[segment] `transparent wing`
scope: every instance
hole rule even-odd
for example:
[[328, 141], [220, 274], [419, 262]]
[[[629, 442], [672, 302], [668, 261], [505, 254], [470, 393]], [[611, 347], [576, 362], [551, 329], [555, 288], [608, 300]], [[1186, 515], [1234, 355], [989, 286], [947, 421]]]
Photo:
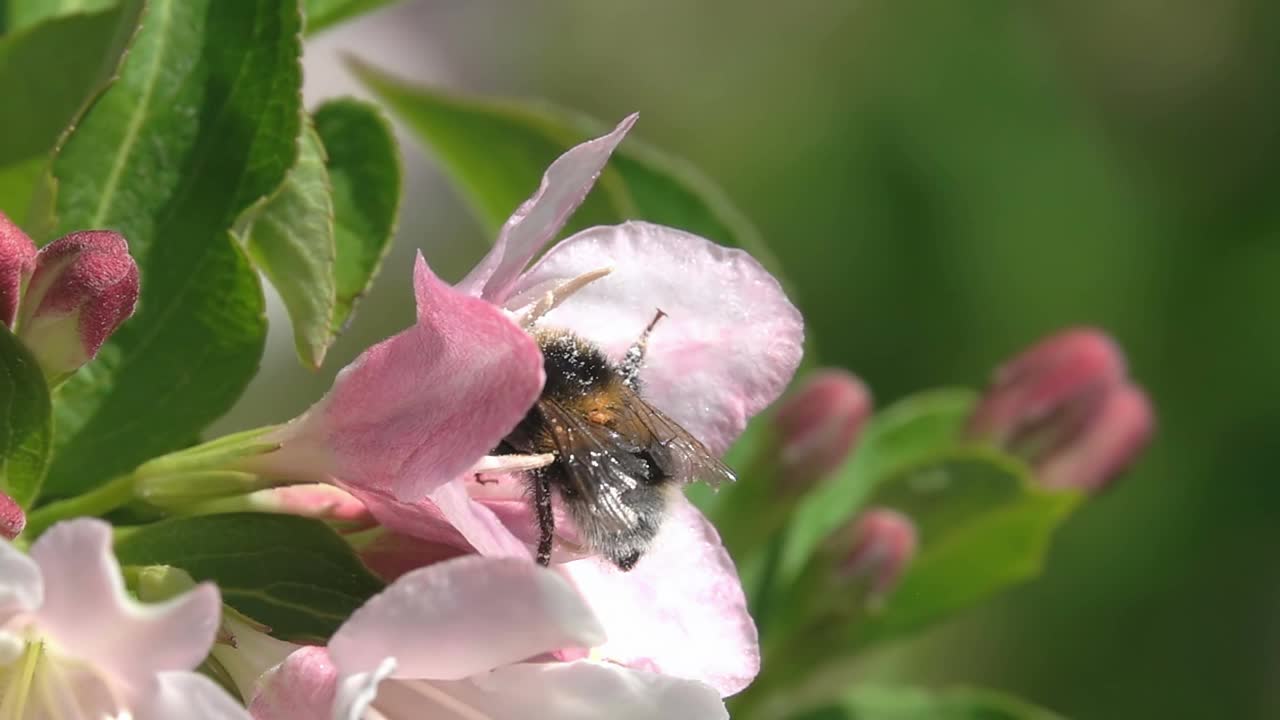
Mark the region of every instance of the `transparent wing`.
[[650, 469], [647, 463], [635, 454], [643, 449], [636, 442], [605, 426], [593, 423], [567, 409], [553, 399], [544, 398], [538, 403], [550, 428], [570, 490], [574, 492], [603, 529], [620, 533], [633, 529], [639, 521], [637, 513], [625, 501], [626, 494], [637, 489], [649, 477]]
[[633, 434], [638, 436], [647, 435], [651, 438], [645, 448], [655, 464], [670, 477], [682, 483], [702, 481], [714, 487], [737, 480], [734, 472], [720, 460], [710, 453], [706, 447], [674, 421], [655, 408], [649, 405], [633, 392], [629, 391], [630, 397], [621, 407], [611, 408], [619, 418], [615, 426], [621, 428], [636, 427], [644, 430]]

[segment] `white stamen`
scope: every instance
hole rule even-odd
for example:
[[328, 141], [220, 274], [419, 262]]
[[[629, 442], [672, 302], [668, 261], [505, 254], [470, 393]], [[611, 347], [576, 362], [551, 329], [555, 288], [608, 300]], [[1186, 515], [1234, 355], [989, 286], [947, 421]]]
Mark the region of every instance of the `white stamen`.
[[569, 297], [590, 283], [606, 276], [612, 272], [612, 267], [605, 267], [588, 272], [561, 283], [547, 292], [540, 298], [524, 308], [518, 313], [516, 320], [519, 325], [526, 329]]
[[550, 453], [543, 454], [518, 454], [487, 456], [483, 457], [471, 468], [471, 472], [478, 475], [531, 470], [548, 466], [555, 462], [556, 456]]

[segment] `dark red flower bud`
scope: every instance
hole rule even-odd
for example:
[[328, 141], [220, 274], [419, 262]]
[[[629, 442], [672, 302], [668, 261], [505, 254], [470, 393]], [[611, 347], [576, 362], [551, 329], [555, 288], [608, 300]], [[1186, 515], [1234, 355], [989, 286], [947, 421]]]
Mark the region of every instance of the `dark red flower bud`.
[[33, 270], [37, 249], [29, 237], [1, 211], [0, 214], [0, 323], [11, 328], [17, 314], [24, 283]]
[[116, 232], [96, 230], [72, 233], [57, 240], [40, 250], [21, 305], [17, 327], [19, 336], [38, 359], [52, 382], [65, 378], [94, 356], [108, 337], [133, 313], [138, 296], [138, 270], [124, 238]]

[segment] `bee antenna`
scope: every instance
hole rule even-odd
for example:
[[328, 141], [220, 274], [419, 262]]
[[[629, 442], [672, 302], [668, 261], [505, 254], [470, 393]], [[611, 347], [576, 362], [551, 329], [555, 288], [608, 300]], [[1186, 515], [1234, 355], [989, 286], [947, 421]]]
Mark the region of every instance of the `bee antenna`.
[[667, 316], [666, 312], [658, 307], [653, 318], [644, 329], [637, 340], [631, 345], [624, 356], [619, 369], [625, 384], [634, 388], [638, 373], [643, 361], [649, 337], [654, 328], [661, 319]]

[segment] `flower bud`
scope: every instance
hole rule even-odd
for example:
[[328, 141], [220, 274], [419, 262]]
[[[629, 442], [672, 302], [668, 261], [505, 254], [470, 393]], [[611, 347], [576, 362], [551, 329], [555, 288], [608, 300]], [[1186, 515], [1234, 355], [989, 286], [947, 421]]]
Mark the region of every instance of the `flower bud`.
[[916, 528], [909, 518], [899, 512], [883, 508], [874, 508], [864, 512], [849, 526], [837, 535], [837, 543], [846, 550], [835, 566], [836, 577], [847, 582], [865, 581], [868, 586], [868, 604], [874, 607], [881, 603], [896, 586], [915, 554], [918, 544]]
[[1154, 429], [1154, 414], [1146, 394], [1139, 388], [1130, 384], [1123, 384], [1111, 390], [1101, 403], [1093, 419], [1070, 444], [1063, 447], [1055, 454], [1045, 459], [1038, 467], [1039, 478], [1047, 487], [1064, 488], [1079, 488], [1092, 491], [1102, 488], [1109, 481], [1124, 471], [1145, 447]]
[[872, 411], [872, 398], [865, 385], [853, 374], [841, 369], [823, 369], [812, 374], [780, 406], [773, 420], [779, 438], [780, 474], [791, 488], [803, 488], [840, 465], [851, 452], [860, 431]]
[[0, 492], [0, 539], [11, 540], [21, 533], [26, 524], [26, 517], [21, 507], [7, 494]]
[[16, 317], [23, 286], [33, 269], [37, 250], [30, 238], [2, 212], [0, 212], [0, 323], [11, 328]]
[[1127, 380], [1124, 357], [1114, 342], [1102, 332], [1087, 327], [1062, 331], [1035, 345], [1000, 368], [969, 421], [967, 431], [969, 436], [990, 441], [1027, 460], [1047, 486], [1098, 489], [1122, 469], [1144, 446], [1154, 421], [1145, 395]]
[[23, 299], [18, 322], [18, 334], [39, 361], [47, 376], [54, 382], [65, 378], [94, 356], [105, 341], [133, 312], [138, 296], [138, 270], [123, 236], [112, 231], [95, 230], [72, 233], [51, 243], [40, 251]]

